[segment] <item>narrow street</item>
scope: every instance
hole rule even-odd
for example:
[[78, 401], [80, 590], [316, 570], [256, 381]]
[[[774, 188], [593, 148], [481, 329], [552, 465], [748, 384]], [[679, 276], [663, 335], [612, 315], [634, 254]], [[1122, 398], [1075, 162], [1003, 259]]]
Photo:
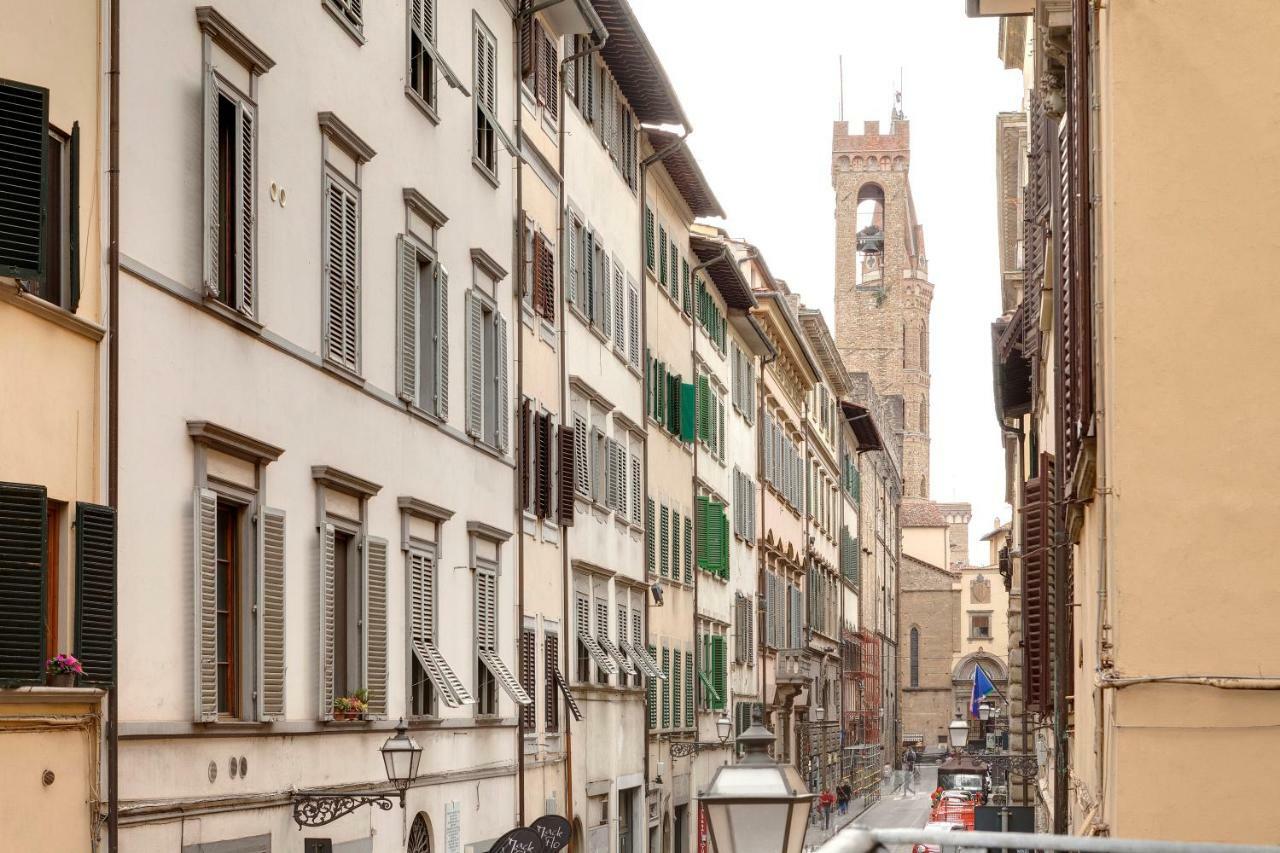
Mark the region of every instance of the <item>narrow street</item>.
[[[819, 849], [827, 840], [846, 826], [854, 823], [874, 828], [923, 827], [927, 821], [930, 809], [930, 792], [936, 787], [937, 767], [920, 767], [920, 782], [915, 792], [904, 797], [900, 791], [884, 795], [880, 801], [874, 804], [860, 814], [841, 817], [838, 821], [833, 817], [832, 829], [827, 831], [811, 827], [806, 835], [805, 846], [806, 851]], [[901, 845], [890, 853], [907, 853], [910, 845]]]

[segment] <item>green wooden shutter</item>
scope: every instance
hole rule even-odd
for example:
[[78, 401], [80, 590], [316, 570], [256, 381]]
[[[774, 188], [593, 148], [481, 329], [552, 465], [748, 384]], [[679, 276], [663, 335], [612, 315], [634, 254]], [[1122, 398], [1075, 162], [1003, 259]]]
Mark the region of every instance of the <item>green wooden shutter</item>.
[[691, 383], [682, 383], [680, 387], [680, 403], [679, 436], [683, 442], [693, 442], [696, 437], [695, 417], [696, 413], [696, 386]]
[[650, 271], [654, 271], [655, 263], [654, 224], [654, 215], [651, 207], [646, 204], [645, 211], [645, 259], [646, 266]]
[[658, 262], [660, 283], [665, 289], [668, 281], [668, 270], [667, 237], [665, 226], [659, 225], [658, 230], [659, 237], [658, 242], [658, 249], [659, 257]]
[[669, 562], [670, 553], [669, 544], [669, 522], [670, 510], [665, 504], [660, 507], [660, 527], [658, 564], [659, 562], [659, 574], [665, 577], [670, 575]]
[[117, 523], [115, 510], [109, 507], [80, 502], [77, 506], [75, 523], [76, 555], [75, 655], [82, 665], [84, 674], [79, 681], [83, 684], [110, 685], [114, 682], [115, 668], [117, 561]]
[[671, 719], [671, 710], [670, 703], [672, 690], [670, 676], [670, 651], [665, 645], [661, 651], [661, 668], [663, 676], [661, 712], [661, 727], [665, 729], [670, 727]]
[[723, 504], [717, 504], [718, 508], [719, 525], [721, 577], [727, 580], [730, 574], [729, 546], [731, 535], [726, 508]]
[[711, 500], [705, 496], [697, 496], [696, 501], [695, 517], [696, 521], [696, 545], [697, 565], [699, 569], [710, 570], [710, 566], [708, 561], [709, 553], [708, 508]]
[[43, 684], [47, 651], [44, 646], [44, 624], [47, 566], [47, 493], [44, 486], [0, 483], [0, 624], [0, 685]]
[[686, 654], [685, 665], [685, 693], [686, 697], [685, 710], [685, 725], [692, 728], [695, 724], [695, 680], [694, 671], [695, 663], [693, 650], [689, 650]]
[[726, 707], [727, 687], [726, 648], [726, 638], [722, 635], [712, 635], [711, 640], [712, 661], [711, 670], [712, 682], [716, 689], [718, 702], [713, 706], [716, 710], [722, 710]]
[[655, 505], [653, 499], [647, 497], [645, 501], [645, 538], [647, 567], [650, 574], [654, 573], [656, 568], [655, 549]]
[[672, 714], [673, 726], [678, 728], [682, 725], [683, 716], [681, 712], [683, 695], [681, 675], [683, 671], [682, 658], [682, 653], [680, 649], [675, 649], [672, 653], [673, 659], [671, 684], [672, 698]]

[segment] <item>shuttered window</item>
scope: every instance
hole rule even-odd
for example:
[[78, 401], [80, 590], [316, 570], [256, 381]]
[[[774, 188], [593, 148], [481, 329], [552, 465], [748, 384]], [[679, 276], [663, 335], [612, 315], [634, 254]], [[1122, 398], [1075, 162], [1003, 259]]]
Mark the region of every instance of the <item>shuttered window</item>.
[[724, 505], [705, 496], [698, 496], [697, 501], [697, 559], [699, 568], [723, 579], [728, 579], [729, 573], [728, 522]]
[[5, 169], [0, 172], [0, 197], [5, 200], [0, 206], [0, 275], [43, 281], [47, 273], [46, 264], [44, 216], [49, 203], [48, 146], [48, 89], [0, 79], [0, 144], [5, 152]]
[[398, 238], [398, 289], [397, 314], [398, 394], [405, 401], [444, 420], [448, 419], [448, 272], [428, 252], [409, 237], [402, 235]]
[[652, 498], [645, 497], [645, 520], [644, 524], [645, 532], [646, 563], [649, 574], [653, 574], [657, 571], [656, 556], [655, 503]]
[[640, 304], [639, 295], [636, 287], [633, 283], [629, 283], [627, 289], [627, 353], [628, 361], [633, 369], [640, 370]]
[[627, 305], [625, 283], [625, 274], [619, 259], [615, 256], [612, 266], [612, 273], [613, 337], [616, 350], [621, 357], [626, 358], [628, 349]]
[[497, 180], [497, 150], [499, 129], [497, 118], [497, 95], [496, 40], [486, 27], [477, 19], [474, 24], [473, 87], [472, 92], [475, 105], [473, 152], [473, 161], [493, 178]]
[[713, 710], [722, 710], [726, 707], [727, 693], [727, 667], [725, 638], [723, 634], [704, 632], [701, 636], [701, 664], [698, 675], [702, 685], [701, 704], [704, 709]]
[[[684, 699], [682, 687], [683, 681], [683, 655], [680, 649], [673, 649], [672, 654], [672, 678], [670, 682], [672, 697], [671, 702], [673, 727], [679, 728], [683, 725], [684, 717], [682, 713], [682, 703]], [[692, 703], [692, 696], [688, 699]]]
[[[527, 695], [536, 699], [536, 675], [537, 631], [535, 627], [527, 625], [522, 628], [519, 656], [520, 685]], [[537, 733], [537, 706], [535, 701], [521, 707], [520, 714], [520, 723], [525, 735]]]
[[0, 685], [43, 684], [45, 661], [49, 656], [44, 639], [44, 621], [47, 574], [47, 523], [46, 490], [44, 486], [0, 483], [0, 615], [5, 629], [0, 634]]
[[671, 709], [672, 687], [670, 677], [671, 672], [670, 663], [670, 649], [664, 645], [661, 650], [662, 688], [661, 711], [661, 727], [668, 730], [671, 726]]
[[[108, 686], [115, 682], [116, 591], [117, 587], [117, 533], [116, 512], [112, 508], [81, 502], [76, 507], [75, 534], [76, 548], [75, 578], [76, 588], [74, 654], [81, 663], [84, 673], [79, 680], [81, 684]], [[266, 672], [280, 674], [279, 682], [267, 679], [266, 711], [269, 716], [283, 705], [283, 574], [266, 571], [265, 616], [267, 636], [263, 647]], [[274, 563], [270, 549], [278, 544], [282, 563], [283, 513], [267, 512], [269, 526], [263, 538], [268, 550], [266, 563], [269, 569]], [[273, 536], [271, 526], [278, 518], [279, 536]]]
[[754, 665], [755, 657], [754, 609], [752, 595], [737, 594], [735, 598], [734, 620], [735, 638], [735, 661], [740, 664]]
[[1023, 596], [1026, 699], [1028, 708], [1046, 714], [1053, 710], [1053, 676], [1055, 637], [1055, 610], [1058, 591], [1055, 579], [1055, 551], [1053, 544], [1055, 533], [1054, 487], [1055, 459], [1051, 454], [1044, 452], [1039, 455], [1036, 476], [1025, 481], [1023, 515]]
[[[650, 677], [647, 683], [646, 698], [648, 728], [655, 731], [658, 727], [658, 713], [660, 681], [658, 678]], [[648, 648], [648, 654], [652, 657], [657, 651], [651, 644]]]
[[434, 110], [436, 106], [436, 89], [437, 57], [435, 52], [436, 32], [435, 26], [436, 10], [436, 0], [411, 0], [410, 8], [408, 81], [410, 90], [428, 107]]
[[531, 280], [526, 284], [531, 289], [533, 311], [553, 324], [556, 316], [555, 253], [551, 241], [544, 235], [539, 232], [532, 241], [533, 254], [531, 268]]
[[387, 540], [379, 537], [365, 536], [364, 541], [364, 592], [363, 631], [365, 686], [368, 696], [368, 714], [376, 719], [387, 716], [387, 569], [388, 547]]
[[559, 635], [544, 628], [543, 652], [544, 656], [544, 691], [545, 713], [544, 726], [547, 733], [559, 732], [559, 703], [557, 699], [557, 682], [561, 681], [559, 670]]
[[348, 23], [358, 31], [362, 29], [363, 19], [363, 0], [323, 0], [340, 18]]
[[655, 272], [655, 264], [656, 256], [655, 252], [654, 229], [655, 223], [652, 208], [646, 204], [644, 214], [645, 263], [647, 269], [651, 272]]
[[558, 458], [557, 485], [557, 521], [562, 526], [573, 526], [575, 518], [575, 486], [578, 476], [578, 462], [577, 451], [580, 432], [574, 427], [560, 426], [557, 433]]
[[443, 701], [449, 708], [472, 703], [474, 699], [454, 670], [446, 661], [437, 646], [436, 563], [434, 548], [424, 545], [412, 545], [408, 553], [408, 593], [410, 601], [411, 691], [411, 714], [418, 716], [431, 716], [436, 714], [436, 699]]
[[530, 705], [533, 701], [498, 654], [498, 625], [497, 576], [496, 567], [482, 563], [474, 569], [474, 620], [477, 663], [477, 714], [494, 715], [498, 713], [497, 688], [501, 688], [521, 707]]
[[639, 455], [633, 451], [630, 455], [631, 478], [630, 483], [631, 492], [630, 511], [630, 519], [633, 524], [639, 525], [643, 523], [641, 502], [642, 486], [642, 469]]
[[503, 452], [507, 449], [509, 437], [508, 329], [506, 320], [487, 297], [474, 289], [467, 292], [465, 301], [467, 348], [467, 405], [466, 430], [469, 435]]
[[325, 178], [324, 283], [324, 355], [326, 359], [354, 372], [360, 372], [360, 191], [332, 170], [326, 170]]
[[256, 149], [256, 106], [215, 72], [211, 66], [206, 66], [204, 84], [204, 293], [250, 318], [256, 317], [255, 177], [257, 164]]

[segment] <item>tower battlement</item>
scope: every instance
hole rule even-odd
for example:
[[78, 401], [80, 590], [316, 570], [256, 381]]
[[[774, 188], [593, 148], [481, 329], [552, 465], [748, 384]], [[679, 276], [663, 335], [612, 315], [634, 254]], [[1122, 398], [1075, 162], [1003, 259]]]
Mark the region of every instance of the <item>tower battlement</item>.
[[902, 118], [896, 118], [891, 121], [890, 133], [880, 133], [880, 121], [866, 121], [863, 125], [863, 133], [849, 133], [849, 123], [844, 121], [834, 122], [832, 155], [865, 155], [870, 154], [909, 157], [910, 135], [909, 120]]

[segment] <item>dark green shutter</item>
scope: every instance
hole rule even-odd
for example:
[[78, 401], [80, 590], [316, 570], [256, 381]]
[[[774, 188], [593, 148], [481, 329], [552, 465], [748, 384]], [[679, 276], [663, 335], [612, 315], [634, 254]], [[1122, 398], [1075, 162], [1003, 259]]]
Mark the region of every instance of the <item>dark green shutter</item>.
[[681, 440], [687, 442], [693, 442], [696, 438], [695, 416], [696, 412], [696, 389], [693, 383], [682, 383], [680, 387], [680, 412], [679, 435]]
[[695, 515], [696, 523], [696, 559], [698, 568], [710, 571], [709, 554], [708, 508], [710, 503], [710, 498], [699, 495], [696, 499], [696, 511]]
[[718, 695], [714, 698], [719, 699], [712, 707], [717, 710], [722, 710], [726, 707], [727, 685], [726, 658], [726, 638], [722, 635], [712, 635], [711, 640], [712, 659], [711, 664], [711, 679]]
[[645, 533], [647, 564], [649, 573], [655, 573], [655, 506], [652, 498], [646, 498], [645, 515]]
[[[0, 172], [0, 275], [42, 280], [46, 277], [44, 242], [44, 221], [48, 211], [48, 107], [49, 93], [48, 89], [0, 79], [0, 148], [4, 165]], [[7, 672], [8, 662], [0, 662], [0, 671]], [[0, 624], [0, 632], [8, 629]]]
[[117, 561], [117, 527], [115, 510], [109, 507], [81, 502], [76, 507], [76, 622], [75, 655], [81, 663], [85, 673], [80, 682], [88, 684], [110, 685], [114, 682], [115, 670]]
[[69, 310], [74, 313], [77, 309], [80, 295], [79, 240], [79, 202], [80, 134], [78, 122], [73, 122], [70, 145], [69, 180], [69, 265], [69, 279], [70, 289]]
[[727, 580], [730, 573], [729, 546], [731, 534], [726, 508], [723, 504], [715, 504], [718, 508], [720, 547], [720, 576]]
[[[647, 696], [648, 726], [651, 731], [657, 729], [658, 699], [657, 695], [659, 683], [659, 679], [650, 675], [646, 680], [647, 682]], [[649, 644], [648, 649], [651, 658], [656, 655], [656, 647]]]
[[43, 684], [46, 650], [44, 646], [44, 625], [47, 559], [47, 494], [44, 486], [0, 483], [0, 685]]

